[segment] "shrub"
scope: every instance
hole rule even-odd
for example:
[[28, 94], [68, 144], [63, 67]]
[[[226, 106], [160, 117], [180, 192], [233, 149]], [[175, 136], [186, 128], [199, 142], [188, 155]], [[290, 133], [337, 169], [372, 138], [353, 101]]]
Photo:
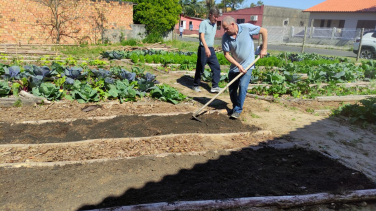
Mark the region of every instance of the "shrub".
[[136, 46], [137, 44], [137, 40], [135, 39], [127, 39], [129, 40], [125, 40], [121, 41], [121, 45], [124, 46]]
[[143, 42], [146, 43], [152, 43], [163, 42], [162, 35], [160, 33], [154, 32], [149, 34], [148, 34], [144, 40], [143, 38]]

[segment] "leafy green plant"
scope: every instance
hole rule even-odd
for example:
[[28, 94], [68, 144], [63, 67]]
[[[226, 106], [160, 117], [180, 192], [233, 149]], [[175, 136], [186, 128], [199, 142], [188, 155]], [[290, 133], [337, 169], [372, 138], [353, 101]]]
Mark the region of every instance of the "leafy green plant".
[[91, 60], [87, 63], [90, 65], [95, 66], [103, 66], [108, 64], [108, 62], [102, 60], [96, 59], [95, 60]]
[[69, 95], [66, 95], [65, 97], [70, 100], [76, 99], [79, 103], [86, 103], [90, 101], [98, 102], [100, 100], [98, 91], [94, 89], [88, 84], [85, 82], [80, 82], [79, 80], [75, 80], [73, 85], [72, 87], [72, 91], [69, 92]]
[[8, 82], [4, 81], [0, 81], [0, 96], [4, 96], [9, 94], [11, 89], [8, 84]]
[[147, 35], [143, 40], [142, 39], [143, 43], [152, 43], [163, 42], [163, 38], [161, 37], [163, 37], [160, 33], [156, 32], [154, 32], [147, 34]]
[[139, 58], [137, 54], [132, 54], [130, 57], [130, 58], [133, 63], [137, 63]]
[[109, 90], [108, 92], [109, 96], [114, 98], [118, 98], [120, 102], [121, 103], [129, 101], [136, 101], [137, 91], [133, 88], [134, 86], [129, 84], [129, 81], [125, 79], [126, 80], [117, 80], [113, 83], [115, 84], [109, 84], [108, 86]]
[[136, 46], [137, 44], [137, 40], [135, 39], [129, 39], [121, 41], [121, 45], [126, 46]]
[[72, 56], [68, 56], [65, 60], [65, 64], [68, 65], [76, 66], [78, 64], [77, 60], [73, 57]]
[[60, 90], [59, 87], [58, 87], [51, 83], [42, 83], [39, 87], [35, 87], [32, 89], [32, 93], [37, 96], [43, 97], [49, 100], [55, 100], [60, 99], [60, 98], [62, 94], [63, 90]]
[[18, 97], [19, 92], [21, 87], [21, 84], [19, 83], [13, 83], [11, 89], [12, 87], [12, 92], [14, 96]]
[[266, 73], [266, 77], [265, 82], [272, 84], [282, 84], [285, 80], [285, 76], [281, 75], [278, 71], [271, 71], [273, 72], [268, 72]]
[[179, 92], [174, 88], [168, 85], [164, 84], [162, 85], [158, 85], [153, 88], [150, 92], [151, 97], [158, 99], [162, 101], [170, 102], [174, 104], [178, 104], [181, 101], [185, 100], [187, 97], [181, 93]]
[[333, 115], [340, 115], [348, 117], [350, 117], [351, 122], [362, 122], [360, 123], [366, 122], [374, 124], [376, 123], [376, 98], [370, 98], [368, 99], [364, 99], [353, 105], [349, 104], [344, 105], [333, 111]]

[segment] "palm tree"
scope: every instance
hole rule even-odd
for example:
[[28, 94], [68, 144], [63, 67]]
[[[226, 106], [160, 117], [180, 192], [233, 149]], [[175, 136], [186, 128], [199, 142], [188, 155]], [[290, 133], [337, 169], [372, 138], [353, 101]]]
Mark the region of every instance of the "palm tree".
[[206, 6], [208, 11], [210, 11], [210, 10], [215, 4], [214, 0], [205, 0], [206, 2]]

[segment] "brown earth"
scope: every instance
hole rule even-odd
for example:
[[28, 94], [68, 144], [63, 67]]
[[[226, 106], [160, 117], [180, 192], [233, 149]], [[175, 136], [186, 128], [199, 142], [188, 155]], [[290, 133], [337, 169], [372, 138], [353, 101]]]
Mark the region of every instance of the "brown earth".
[[[203, 82], [201, 93], [193, 92], [190, 88], [192, 81], [191, 77], [172, 73], [158, 76], [158, 80], [173, 86], [193, 99], [177, 105], [155, 101], [146, 98], [136, 103], [103, 102], [101, 108], [87, 112], [81, 111], [86, 105], [65, 101], [43, 106], [12, 108], [1, 108], [1, 136], [0, 155], [10, 159], [2, 159], [2, 164], [7, 163], [85, 160], [116, 158], [121, 160], [110, 160], [106, 162], [84, 163], [51, 167], [41, 162], [42, 167], [22, 168], [0, 168], [0, 210], [75, 210], [79, 208], [89, 208], [142, 203], [181, 200], [196, 200], [254, 196], [287, 195], [321, 192], [330, 192], [341, 193], [347, 190], [375, 188], [376, 175], [374, 158], [376, 154], [375, 145], [376, 138], [372, 131], [321, 115], [311, 114], [311, 110], [320, 110], [336, 107], [339, 103], [320, 103], [315, 101], [302, 103], [281, 102], [273, 103], [251, 98], [246, 99], [244, 110], [239, 120], [231, 120], [223, 114], [202, 115], [203, 123], [188, 119], [191, 114], [169, 117], [138, 117], [129, 115], [195, 111], [215, 95], [208, 92], [210, 86]], [[72, 149], [65, 146], [60, 148], [52, 143], [51, 154], [46, 151], [31, 151], [48, 145], [34, 143], [63, 142], [68, 141], [81, 142], [74, 154], [84, 154], [90, 151], [89, 156], [73, 156]], [[245, 148], [249, 146], [269, 146], [278, 143], [294, 143], [299, 149], [276, 150], [267, 148], [257, 151], [246, 149], [230, 152], [219, 149]], [[269, 130], [274, 135], [257, 137], [236, 135], [224, 137], [215, 134], [232, 132], [252, 132], [256, 129]], [[228, 93], [223, 93], [207, 109], [231, 109]], [[213, 133], [214, 138], [184, 135], [166, 139], [157, 137], [170, 133], [174, 134], [191, 133]], [[105, 148], [118, 140], [113, 138], [126, 138], [148, 136], [153, 139], [127, 139], [126, 145]], [[121, 150], [128, 153], [130, 143], [137, 145], [136, 151], [122, 156]], [[83, 140], [100, 138], [96, 148]], [[55, 120], [51, 122], [41, 124], [24, 122], [26, 121]], [[24, 146], [6, 145], [10, 143], [28, 144]], [[110, 120], [90, 120], [90, 118], [106, 118]], [[41, 159], [37, 157], [51, 158], [52, 154], [56, 156], [51, 160]], [[112, 128], [119, 133], [111, 133], [107, 128]], [[171, 153], [164, 156], [160, 153]]]

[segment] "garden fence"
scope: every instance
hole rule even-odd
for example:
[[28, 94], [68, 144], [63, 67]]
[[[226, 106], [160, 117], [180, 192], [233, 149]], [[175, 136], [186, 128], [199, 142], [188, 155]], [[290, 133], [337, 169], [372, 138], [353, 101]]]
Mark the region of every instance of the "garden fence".
[[[352, 46], [356, 38], [356, 37], [360, 36], [361, 29], [349, 28], [337, 28], [335, 27], [331, 28], [309, 27], [294, 27], [264, 26], [268, 31], [268, 42], [273, 43], [303, 43], [304, 35], [306, 35], [306, 39], [305, 43], [308, 44], [332, 45], [339, 46]], [[365, 29], [364, 32], [376, 29]]]

